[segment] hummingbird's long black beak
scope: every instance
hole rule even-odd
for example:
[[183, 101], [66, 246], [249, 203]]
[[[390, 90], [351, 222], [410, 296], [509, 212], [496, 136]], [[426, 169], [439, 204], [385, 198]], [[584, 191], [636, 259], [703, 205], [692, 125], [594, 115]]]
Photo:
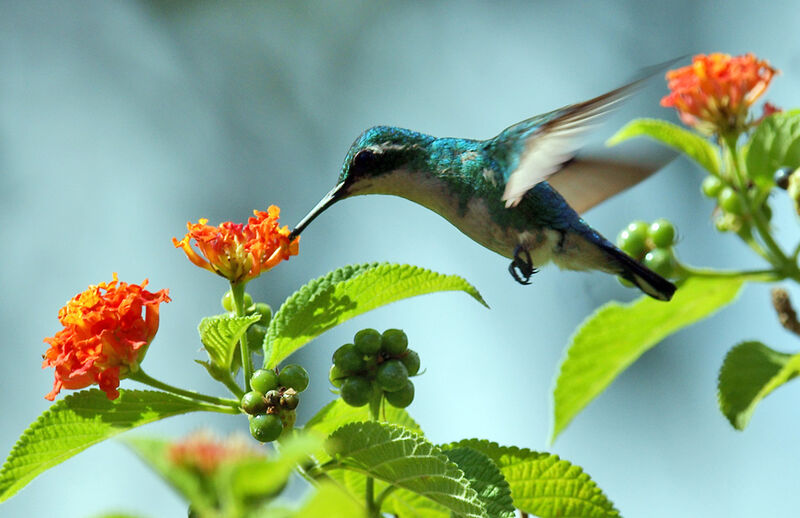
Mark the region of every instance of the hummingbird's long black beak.
[[343, 197], [345, 190], [345, 183], [341, 182], [328, 192], [322, 200], [297, 224], [290, 234], [289, 239], [292, 240], [296, 237], [319, 215], [332, 205]]

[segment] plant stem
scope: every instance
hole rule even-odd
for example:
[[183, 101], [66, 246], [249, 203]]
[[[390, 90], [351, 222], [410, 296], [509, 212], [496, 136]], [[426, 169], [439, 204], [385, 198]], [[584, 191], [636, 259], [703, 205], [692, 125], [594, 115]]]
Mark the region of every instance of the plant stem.
[[[240, 337], [240, 343], [241, 359], [243, 371], [245, 391], [250, 389], [249, 385], [253, 372], [253, 368], [246, 332]], [[246, 283], [235, 283], [231, 282], [231, 290], [234, 306], [235, 315], [241, 317], [245, 316], [244, 297]]]
[[228, 370], [225, 370], [224, 376], [219, 381], [225, 385], [240, 401], [245, 392], [242, 389], [236, 382], [231, 374]]
[[681, 263], [677, 263], [677, 270], [681, 275], [706, 278], [732, 278], [739, 277], [758, 278], [750, 280], [760, 280], [762, 276], [764, 282], [771, 282], [779, 280], [784, 276], [773, 268], [758, 270], [724, 270], [702, 269], [692, 267]]
[[235, 400], [216, 397], [203, 394], [193, 391], [182, 389], [168, 384], [151, 377], [140, 368], [137, 372], [131, 374], [128, 378], [133, 380], [158, 389], [193, 400], [206, 402], [221, 407], [225, 407], [224, 410], [218, 407], [214, 410], [229, 413], [240, 413], [239, 408], [239, 402]]
[[374, 497], [374, 479], [371, 477], [367, 477], [366, 482], [366, 495], [365, 495], [368, 514], [371, 517], [375, 517], [379, 516], [379, 509], [376, 505]]
[[397, 489], [397, 486], [391, 485], [383, 490], [378, 496], [375, 501], [377, 509], [381, 508], [386, 497], [390, 495], [393, 491]]

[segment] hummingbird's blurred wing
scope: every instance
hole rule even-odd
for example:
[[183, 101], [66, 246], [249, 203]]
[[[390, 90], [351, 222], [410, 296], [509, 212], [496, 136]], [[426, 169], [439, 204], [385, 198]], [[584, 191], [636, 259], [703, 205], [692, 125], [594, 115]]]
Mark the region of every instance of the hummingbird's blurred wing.
[[506, 184], [502, 199], [506, 202], [506, 208], [517, 205], [526, 192], [558, 171], [573, 157], [580, 146], [580, 138], [598, 119], [612, 110], [622, 101], [644, 85], [647, 80], [682, 58], [682, 57], [646, 69], [640, 74], [639, 78], [614, 90], [584, 102], [568, 106], [521, 122], [505, 130], [496, 138], [501, 139], [516, 138], [522, 148], [517, 150], [519, 157], [512, 169], [506, 172]]
[[563, 196], [569, 205], [579, 213], [583, 213], [601, 202], [647, 178], [670, 162], [678, 154], [668, 150], [663, 150], [657, 154], [651, 153], [646, 160], [626, 161], [605, 158], [579, 157], [571, 161], [546, 181]]

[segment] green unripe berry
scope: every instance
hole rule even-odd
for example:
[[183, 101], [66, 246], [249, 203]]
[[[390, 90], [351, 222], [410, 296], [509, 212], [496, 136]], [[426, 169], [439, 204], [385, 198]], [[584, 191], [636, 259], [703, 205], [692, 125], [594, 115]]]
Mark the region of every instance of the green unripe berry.
[[388, 354], [393, 356], [397, 356], [403, 353], [407, 349], [408, 343], [407, 335], [401, 329], [386, 329], [381, 336], [381, 349]]
[[674, 244], [676, 232], [672, 223], [664, 218], [659, 218], [650, 225], [648, 232], [650, 238], [655, 246], [659, 248], [668, 248]]
[[347, 374], [341, 370], [338, 366], [332, 365], [329, 371], [329, 380], [332, 385], [337, 388], [341, 387], [344, 381], [347, 376]]
[[273, 370], [257, 369], [253, 374], [250, 380], [250, 387], [254, 390], [265, 394], [269, 391], [278, 387], [278, 375]]
[[299, 397], [294, 391], [290, 390], [283, 394], [280, 401], [281, 406], [289, 410], [293, 410], [296, 409], [299, 403]]
[[618, 247], [631, 256], [637, 259], [641, 258], [647, 251], [647, 241], [649, 225], [643, 221], [635, 221], [631, 223], [618, 235], [617, 242]]
[[223, 296], [221, 300], [221, 304], [224, 310], [229, 311], [233, 311], [233, 298], [232, 293], [229, 289]]
[[262, 351], [262, 346], [267, 330], [267, 328], [257, 323], [253, 323], [246, 331], [247, 341], [252, 351]]
[[333, 355], [333, 362], [341, 370], [346, 373], [356, 373], [364, 370], [365, 364], [363, 354], [358, 351], [354, 344], [345, 344], [335, 351]]
[[387, 402], [393, 406], [399, 408], [404, 408], [410, 405], [414, 398], [415, 389], [412, 381], [407, 380], [406, 384], [400, 390], [392, 392], [385, 392], [384, 396]]
[[660, 275], [668, 278], [674, 273], [674, 261], [673, 256], [670, 250], [663, 248], [656, 248], [647, 253], [643, 261], [644, 265]]
[[263, 393], [256, 391], [252, 391], [245, 394], [241, 399], [240, 405], [245, 412], [252, 415], [261, 414], [267, 411], [267, 404]]
[[379, 352], [381, 345], [381, 335], [377, 330], [368, 328], [357, 332], [354, 338], [354, 345], [358, 351], [365, 355], [375, 355]]
[[246, 293], [244, 293], [243, 300], [243, 307], [246, 308], [250, 307], [253, 303], [253, 300], [250, 294]]
[[366, 405], [369, 401], [373, 392], [372, 383], [368, 380], [359, 376], [353, 376], [346, 379], [342, 385], [340, 394], [344, 402], [351, 406], [358, 407]]
[[620, 276], [617, 278], [621, 285], [627, 288], [630, 288], [635, 287], [635, 284], [627, 279], [624, 278]]
[[400, 358], [400, 360], [407, 369], [408, 376], [412, 376], [416, 375], [419, 371], [420, 366], [421, 362], [418, 353], [408, 348], [405, 355]]
[[718, 198], [718, 205], [727, 213], [738, 215], [742, 215], [744, 208], [744, 203], [740, 196], [736, 191], [729, 187], [724, 187], [720, 192]]
[[724, 186], [724, 183], [717, 177], [712, 175], [708, 175], [703, 181], [701, 187], [702, 193], [706, 196], [710, 198], [716, 198]]
[[298, 392], [302, 392], [308, 387], [309, 381], [309, 376], [306, 370], [301, 366], [297, 364], [291, 364], [284, 367], [280, 372], [278, 378], [278, 385], [291, 388]]
[[404, 364], [399, 360], [389, 360], [379, 366], [376, 375], [376, 380], [383, 391], [392, 392], [402, 389], [408, 380], [408, 371]]
[[253, 310], [249, 313], [257, 313], [261, 316], [259, 320], [256, 324], [263, 326], [268, 326], [272, 316], [272, 311], [271, 307], [267, 303], [259, 302], [249, 307]]
[[283, 430], [283, 425], [280, 418], [276, 415], [270, 414], [263, 414], [255, 416], [250, 419], [250, 431], [252, 436], [260, 442], [270, 442], [276, 440], [280, 435]]

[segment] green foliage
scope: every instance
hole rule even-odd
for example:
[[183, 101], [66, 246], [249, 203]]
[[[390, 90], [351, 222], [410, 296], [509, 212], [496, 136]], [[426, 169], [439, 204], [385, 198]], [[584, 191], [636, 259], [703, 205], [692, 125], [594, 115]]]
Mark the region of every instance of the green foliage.
[[336, 462], [335, 467], [352, 470], [424, 496], [445, 507], [458, 515], [466, 517], [487, 517], [483, 503], [465, 475], [442, 451], [421, 436], [399, 426], [372, 422], [346, 424], [331, 434], [327, 451]]
[[720, 158], [717, 149], [706, 139], [681, 127], [664, 120], [642, 118], [633, 120], [621, 129], [606, 142], [607, 146], [613, 146], [631, 138], [639, 136], [647, 136], [679, 151], [691, 158], [707, 171], [715, 175], [720, 175]]
[[254, 314], [243, 318], [225, 314], [205, 318], [199, 323], [198, 330], [201, 341], [209, 356], [212, 367], [223, 371], [230, 371], [238, 342], [249, 326], [260, 320], [260, 314]]
[[780, 168], [786, 166], [794, 169], [800, 167], [800, 110], [792, 110], [784, 112], [773, 114], [758, 125], [751, 138], [746, 156], [746, 162], [748, 175], [760, 188], [769, 189], [774, 185], [773, 175]]
[[721, 411], [737, 430], [743, 430], [748, 423], [757, 404], [771, 392], [788, 381], [794, 379], [800, 372], [800, 354], [791, 355], [775, 351], [761, 342], [749, 341], [738, 344], [729, 351], [720, 370], [718, 382], [718, 398]]
[[478, 291], [460, 276], [444, 275], [414, 266], [383, 263], [373, 263], [353, 266], [346, 266], [308, 283], [286, 300], [271, 321], [265, 341], [265, 368], [273, 368], [293, 352], [327, 330], [351, 318], [386, 304], [409, 297], [440, 291], [464, 291], [482, 304], [486, 305]]
[[111, 402], [101, 390], [93, 389], [69, 395], [46, 410], [23, 434], [14, 446], [0, 471], [0, 502], [9, 498], [41, 473], [89, 447], [106, 439], [129, 429], [171, 416], [205, 409], [206, 405], [195, 401], [161, 392], [120, 390], [120, 396]]
[[286, 508], [271, 508], [260, 513], [252, 514], [253, 518], [301, 518], [314, 517], [337, 518], [357, 518], [366, 516], [364, 508], [356, 502], [353, 498], [329, 483], [322, 483], [312, 494], [305, 503], [295, 510]]
[[450, 445], [445, 448], [468, 448], [482, 453], [492, 460], [499, 468], [509, 485], [514, 506], [524, 512], [531, 513], [541, 518], [571, 517], [610, 518], [619, 516], [612, 503], [581, 468], [561, 459], [556, 455], [512, 447], [500, 446], [496, 443], [477, 439], [467, 439]]
[[551, 440], [555, 439], [581, 410], [607, 387], [614, 379], [644, 353], [668, 335], [707, 317], [734, 300], [746, 278], [742, 277], [690, 277], [681, 283], [672, 302], [666, 303], [643, 297], [629, 304], [609, 303], [601, 307], [584, 321], [573, 336], [560, 370], [554, 391], [554, 427]]
[[486, 512], [490, 517], [505, 518], [514, 518], [516, 514], [512, 500], [509, 485], [497, 465], [485, 454], [469, 447], [457, 447], [450, 449], [444, 450], [444, 454], [462, 470], [469, 481], [470, 485], [477, 493], [485, 508]]

